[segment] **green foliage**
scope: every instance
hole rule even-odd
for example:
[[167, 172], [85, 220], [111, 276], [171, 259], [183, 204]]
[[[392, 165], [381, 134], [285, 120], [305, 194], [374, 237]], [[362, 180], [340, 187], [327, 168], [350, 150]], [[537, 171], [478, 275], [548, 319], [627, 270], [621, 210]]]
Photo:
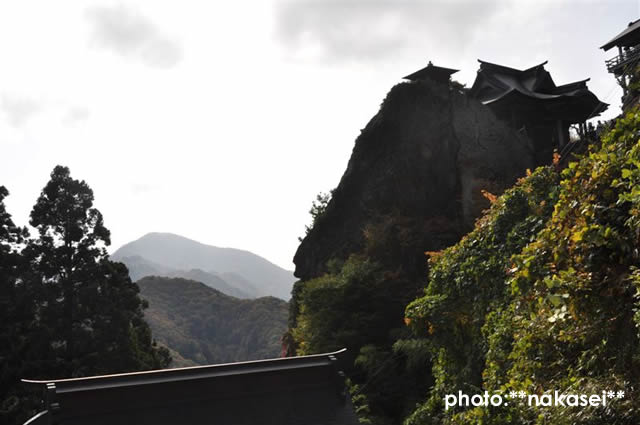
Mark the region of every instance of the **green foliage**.
[[[640, 113], [634, 110], [618, 121], [615, 127], [603, 138], [601, 147], [593, 149], [563, 170], [559, 186], [553, 170], [540, 169], [499, 198], [473, 232], [433, 261], [425, 296], [408, 305], [406, 313], [411, 328], [431, 346], [436, 384], [425, 403], [407, 419], [406, 424], [466, 424], [471, 423], [584, 424], [640, 423], [640, 400], [635, 389], [640, 376], [639, 334], [640, 324], [640, 291], [638, 270], [640, 230]], [[469, 394], [521, 390], [533, 394], [555, 390], [589, 394], [610, 390], [624, 390], [625, 399], [614, 400], [605, 408], [544, 408], [515, 403], [510, 407], [453, 409], [444, 412], [443, 395], [460, 390]]]
[[370, 418], [371, 412], [366, 395], [362, 393], [362, 386], [352, 383], [350, 379], [347, 379], [346, 382], [354, 409], [357, 416], [360, 424], [373, 424], [373, 420]]
[[[316, 223], [325, 212], [330, 201], [334, 191], [333, 190], [328, 193], [321, 192], [316, 195], [316, 199], [312, 203], [312, 205], [309, 211], [312, 219], [311, 224], [305, 227], [305, 234], [309, 234], [309, 233]], [[299, 238], [300, 242], [303, 238]]]
[[138, 297], [138, 287], [130, 281], [126, 266], [109, 261], [105, 246], [110, 244], [109, 235], [99, 211], [93, 207], [93, 192], [85, 182], [72, 179], [67, 167], [56, 166], [51, 175], [51, 179], [44, 188], [31, 213], [30, 224], [38, 230], [39, 238], [30, 241], [24, 252], [33, 273], [30, 279], [39, 289], [38, 295], [40, 324], [49, 336], [51, 356], [55, 361], [47, 365], [47, 373], [65, 377], [166, 367], [166, 352], [153, 349], [149, 327], [143, 320], [141, 301]]
[[316, 195], [316, 199], [313, 203], [309, 213], [314, 221], [324, 213], [331, 198], [333, 192], [327, 193], [321, 192]]
[[2, 360], [0, 383], [1, 408], [0, 413], [3, 422], [20, 423], [36, 409], [35, 397], [26, 393], [19, 383], [19, 378], [48, 379], [151, 369], [166, 367], [170, 360], [167, 350], [156, 347], [147, 324], [143, 321], [142, 303], [138, 296], [138, 288], [129, 278], [126, 266], [109, 261], [105, 247], [109, 244], [109, 231], [105, 228], [100, 212], [93, 207], [93, 193], [85, 182], [72, 179], [67, 167], [56, 166], [33, 209], [30, 223], [39, 231], [36, 239], [26, 239], [26, 230], [15, 228], [2, 203], [8, 191], [0, 186], [0, 318], [0, 356]]
[[[640, 410], [627, 410], [628, 404], [637, 403], [637, 397], [624, 382], [637, 382], [639, 369], [637, 331], [633, 325], [633, 317], [637, 304], [633, 267], [637, 264], [638, 228], [637, 213], [640, 187], [638, 133], [640, 129], [640, 114], [635, 110], [618, 121], [616, 126], [603, 139], [601, 148], [587, 155], [564, 171], [560, 197], [551, 220], [534, 242], [515, 258], [516, 270], [510, 282], [516, 297], [513, 303], [514, 318], [512, 327], [518, 336], [511, 355], [516, 360], [508, 372], [508, 379], [527, 384], [523, 377], [536, 377], [534, 384], [547, 386], [592, 387], [624, 389], [629, 396], [613, 405], [614, 412], [590, 412], [590, 423], [611, 423], [611, 416], [622, 418], [631, 415], [636, 423], [640, 418]], [[559, 412], [558, 423], [572, 423], [577, 412]], [[522, 303], [525, 297], [533, 301]]]
[[[405, 320], [414, 337], [401, 334], [394, 309], [416, 283], [408, 256], [420, 245], [420, 236], [406, 231], [420, 226], [393, 215], [371, 218], [365, 229], [366, 242], [361, 253], [333, 265], [327, 275], [295, 285], [296, 317], [293, 335], [302, 354], [348, 347], [355, 355], [351, 378], [357, 390], [352, 392], [362, 420], [374, 423], [395, 423], [404, 416], [406, 424], [600, 424], [640, 422], [640, 403], [635, 390], [640, 377], [640, 274], [638, 270], [640, 229], [640, 113], [632, 111], [604, 136], [602, 141], [560, 173], [552, 167], [538, 169], [496, 200], [472, 232], [455, 245], [431, 256], [428, 285], [423, 295], [405, 307]], [[521, 390], [533, 395], [555, 390], [594, 395], [607, 390], [625, 390], [626, 398], [612, 401], [606, 408], [545, 408], [516, 403], [498, 408], [456, 408], [444, 411], [444, 394], [460, 391], [471, 395], [484, 392], [499, 393]], [[418, 407], [406, 408], [423, 387], [409, 378], [423, 371], [429, 365], [433, 384]], [[396, 398], [402, 393], [405, 403]]]
[[286, 302], [274, 297], [266, 297], [255, 299], [238, 299], [224, 294], [199, 282], [177, 278], [155, 277], [145, 277], [137, 282], [141, 290], [141, 297], [149, 302], [149, 307], [145, 312], [145, 317], [159, 342], [173, 349], [182, 358], [183, 363], [207, 364], [222, 363], [270, 358], [274, 358], [280, 355], [280, 339], [287, 326], [288, 306]]
[[483, 332], [487, 314], [505, 303], [510, 294], [505, 282], [511, 266], [510, 257], [524, 248], [548, 221], [557, 197], [556, 184], [559, 177], [550, 168], [542, 168], [508, 191], [493, 204], [488, 214], [477, 222], [476, 229], [454, 246], [432, 259], [429, 284], [423, 297], [409, 304], [406, 311], [407, 321], [412, 329], [419, 335], [425, 336], [434, 360], [433, 373], [436, 384], [426, 405], [415, 413], [407, 423], [430, 423], [417, 418], [441, 416], [442, 405], [441, 401], [446, 393], [461, 391], [471, 394], [478, 393], [483, 383], [483, 374], [487, 345]]
[[331, 351], [345, 347], [354, 359], [353, 366], [346, 369], [357, 389], [351, 393], [362, 423], [386, 424], [396, 422], [408, 413], [428, 387], [428, 359], [423, 356], [421, 361], [415, 356], [408, 360], [417, 350], [411, 351], [408, 343], [401, 347], [392, 346], [400, 336], [407, 336], [402, 322], [404, 307], [414, 292], [414, 284], [400, 271], [391, 272], [365, 255], [352, 255], [345, 262], [333, 261], [330, 268], [333, 272], [309, 281], [297, 283], [294, 289], [294, 299], [299, 307], [296, 326], [292, 331], [299, 354], [309, 354]]
[[[293, 334], [299, 348], [299, 354], [308, 354], [333, 351], [345, 347], [352, 351], [356, 351], [365, 344], [384, 341], [388, 335], [380, 335], [379, 330], [381, 326], [386, 326], [385, 322], [393, 312], [387, 312], [389, 304], [387, 298], [393, 283], [385, 279], [379, 266], [365, 258], [352, 256], [336, 275], [330, 274], [306, 282], [298, 299], [301, 306], [297, 322], [297, 327], [293, 329]], [[360, 303], [366, 298], [367, 304]], [[396, 318], [402, 317], [396, 312]]]
[[27, 418], [25, 410], [34, 409], [34, 403], [25, 391], [16, 384], [26, 370], [23, 363], [24, 358], [29, 349], [31, 329], [30, 329], [35, 307], [30, 289], [21, 279], [25, 272], [26, 265], [19, 251], [21, 245], [28, 236], [26, 229], [20, 228], [15, 225], [5, 207], [4, 200], [9, 193], [5, 186], [0, 186], [0, 424], [12, 420], [20, 421]]
[[640, 95], [640, 67], [637, 63], [633, 62], [625, 66], [625, 73], [630, 74], [630, 79], [628, 83], [627, 90], [626, 94], [622, 98], [623, 105], [626, 107], [633, 106], [634, 102], [638, 103], [638, 95]]

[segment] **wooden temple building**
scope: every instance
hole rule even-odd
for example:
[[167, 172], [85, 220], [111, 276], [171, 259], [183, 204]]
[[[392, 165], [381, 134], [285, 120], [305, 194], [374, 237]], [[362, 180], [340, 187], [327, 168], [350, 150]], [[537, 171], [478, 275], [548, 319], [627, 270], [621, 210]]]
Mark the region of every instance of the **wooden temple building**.
[[346, 350], [316, 355], [236, 363], [69, 379], [38, 381], [24, 380], [26, 384], [41, 388], [44, 395], [44, 410], [24, 425], [78, 425], [82, 424], [103, 425], [218, 425], [354, 425], [358, 423], [345, 387], [341, 366], [341, 360]]
[[605, 52], [617, 46], [618, 55], [606, 61], [607, 70], [614, 75], [623, 89], [624, 94], [626, 94], [630, 80], [640, 60], [640, 19], [628, 24], [627, 28], [610, 40], [601, 47]]
[[587, 87], [587, 79], [558, 86], [554, 82], [549, 72], [544, 68], [545, 62], [524, 70], [516, 69], [479, 60], [480, 67], [473, 85], [469, 91], [469, 95], [477, 99], [492, 110], [499, 118], [511, 124], [513, 128], [525, 134], [533, 144], [538, 163], [548, 162], [554, 149], [562, 150], [569, 143], [569, 127], [574, 124], [578, 125], [581, 133], [585, 133], [586, 121], [597, 116], [607, 109], [608, 104], [601, 102]]
[[415, 72], [402, 78], [412, 81], [420, 80], [429, 79], [437, 83], [449, 83], [450, 81], [451, 75], [459, 71], [454, 69], [446, 68], [433, 65], [431, 61], [429, 61], [427, 66]]
[[[544, 68], [545, 62], [524, 70], [520, 70], [479, 60], [480, 67], [472, 87], [466, 91], [467, 95], [478, 100], [493, 111], [498, 118], [510, 124], [514, 128], [529, 139], [537, 164], [545, 164], [551, 160], [554, 149], [560, 151], [569, 143], [569, 129], [571, 125], [577, 125], [581, 134], [586, 134], [586, 121], [597, 116], [607, 109], [608, 105], [600, 101], [587, 87], [588, 79], [558, 86], [553, 80], [549, 72]], [[429, 62], [428, 66], [403, 78], [413, 81], [422, 80], [430, 80], [438, 83], [449, 84], [451, 75], [458, 70], [436, 66]]]

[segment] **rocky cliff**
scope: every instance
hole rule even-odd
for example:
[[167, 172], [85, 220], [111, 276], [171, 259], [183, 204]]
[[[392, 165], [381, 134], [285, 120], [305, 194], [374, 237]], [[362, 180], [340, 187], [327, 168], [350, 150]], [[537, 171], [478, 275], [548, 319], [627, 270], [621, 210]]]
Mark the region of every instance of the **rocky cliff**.
[[456, 242], [472, 225], [474, 220], [489, 204], [482, 191], [494, 194], [502, 191], [533, 166], [533, 154], [528, 141], [495, 117], [491, 111], [476, 100], [469, 98], [457, 84], [449, 85], [423, 80], [400, 83], [391, 89], [380, 109], [357, 138], [348, 166], [324, 213], [316, 219], [314, 225], [302, 242], [294, 257], [295, 275], [303, 281], [318, 276], [326, 271], [327, 262], [333, 258], [342, 259], [362, 249], [366, 225], [381, 216], [396, 214], [413, 223], [408, 227], [420, 229], [420, 250], [406, 253], [417, 268], [424, 263], [423, 251], [439, 250]]

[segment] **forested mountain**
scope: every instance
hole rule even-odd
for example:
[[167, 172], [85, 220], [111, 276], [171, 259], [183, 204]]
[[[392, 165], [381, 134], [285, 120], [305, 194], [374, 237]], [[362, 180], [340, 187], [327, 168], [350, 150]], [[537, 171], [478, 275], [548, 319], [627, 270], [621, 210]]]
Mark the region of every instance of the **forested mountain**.
[[151, 275], [175, 276], [191, 278], [195, 272], [200, 275], [199, 280], [232, 296], [245, 297], [275, 296], [285, 300], [290, 298], [292, 285], [295, 279], [290, 271], [285, 270], [263, 258], [248, 251], [230, 248], [221, 248], [200, 243], [177, 235], [166, 233], [150, 233], [137, 240], [124, 245], [111, 255], [112, 259], [123, 262], [129, 266], [134, 280], [141, 277]]
[[287, 327], [288, 304], [280, 299], [273, 297], [243, 300], [228, 296], [199, 282], [179, 278], [145, 277], [137, 282], [141, 292], [141, 297], [147, 301], [149, 306], [145, 311], [145, 319], [149, 324], [157, 341], [180, 355], [184, 360], [175, 362], [175, 365], [221, 363], [279, 357], [281, 349], [280, 339]]
[[255, 287], [249, 285], [247, 286], [242, 286], [238, 285], [237, 281], [230, 281], [234, 283], [230, 283], [215, 274], [206, 272], [200, 269], [192, 269], [187, 271], [172, 271], [166, 274], [167, 277], [177, 277], [200, 282], [227, 295], [245, 299], [256, 298], [256, 294], [259, 293]]

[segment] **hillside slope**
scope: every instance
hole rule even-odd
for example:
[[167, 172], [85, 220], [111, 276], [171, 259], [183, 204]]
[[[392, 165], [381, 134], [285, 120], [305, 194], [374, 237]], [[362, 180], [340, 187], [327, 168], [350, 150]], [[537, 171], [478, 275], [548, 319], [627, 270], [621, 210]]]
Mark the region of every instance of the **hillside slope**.
[[200, 364], [206, 364], [232, 362], [278, 357], [280, 353], [280, 339], [286, 328], [288, 306], [286, 302], [274, 297], [266, 297], [249, 300], [243, 300], [225, 295], [199, 282], [177, 278], [145, 277], [137, 282], [141, 297], [149, 303], [149, 308], [145, 312], [145, 317], [158, 341], [178, 353], [183, 359]]
[[247, 251], [230, 248], [222, 248], [203, 244], [178, 235], [166, 233], [150, 233], [137, 240], [124, 245], [114, 252], [111, 256], [114, 260], [121, 261], [126, 258], [138, 256], [150, 262], [175, 271], [188, 271], [196, 269], [219, 276], [228, 273], [239, 276], [243, 279], [235, 279], [233, 284], [240, 284], [244, 281], [249, 283], [243, 287], [237, 287], [238, 290], [254, 297], [271, 295], [286, 300], [290, 298], [291, 288], [295, 279], [291, 271], [287, 271], [259, 256]]
[[[596, 146], [558, 175], [555, 171], [540, 169], [498, 200], [472, 233], [455, 246], [443, 252], [434, 262], [425, 296], [412, 303], [407, 309], [407, 322], [428, 346], [429, 356], [438, 353], [432, 370], [440, 376], [428, 399], [407, 421], [407, 425], [488, 423], [495, 424], [640, 424], [640, 396], [636, 388], [640, 379], [640, 279], [638, 251], [640, 228], [640, 112], [636, 109], [619, 119], [615, 128], [603, 136], [601, 148]], [[443, 410], [442, 395], [465, 385], [476, 392], [505, 393], [513, 391], [539, 395], [556, 390], [563, 394], [601, 394], [604, 390], [614, 396], [598, 406], [546, 407], [509, 402], [509, 406], [497, 409], [479, 407]]]
[[[343, 344], [357, 351], [351, 371], [353, 400], [364, 423], [423, 425], [520, 424], [525, 425], [640, 424], [640, 269], [640, 112], [637, 108], [618, 120], [615, 126], [561, 171], [561, 162], [529, 172], [501, 196], [486, 194], [491, 206], [476, 222], [473, 230], [450, 248], [429, 252], [429, 269], [423, 277], [407, 274], [407, 257], [401, 254], [431, 232], [401, 218], [374, 226], [364, 226], [363, 247], [341, 262], [339, 256], [325, 266], [328, 272], [295, 285], [289, 338], [297, 353], [312, 353]], [[445, 406], [445, 396], [460, 393], [468, 395], [502, 395], [503, 406]], [[406, 307], [401, 317], [396, 308], [416, 286], [426, 286], [425, 291]], [[305, 254], [320, 248], [309, 245]]]
[[[181, 278], [200, 282], [227, 295], [238, 298], [244, 299], [257, 298], [258, 291], [250, 286], [248, 289], [251, 293], [247, 292], [231, 283], [212, 273], [209, 273], [200, 269], [192, 269], [187, 271], [181, 270], [175, 270], [161, 275], [161, 276]], [[238, 283], [234, 281], [233, 283]]]

